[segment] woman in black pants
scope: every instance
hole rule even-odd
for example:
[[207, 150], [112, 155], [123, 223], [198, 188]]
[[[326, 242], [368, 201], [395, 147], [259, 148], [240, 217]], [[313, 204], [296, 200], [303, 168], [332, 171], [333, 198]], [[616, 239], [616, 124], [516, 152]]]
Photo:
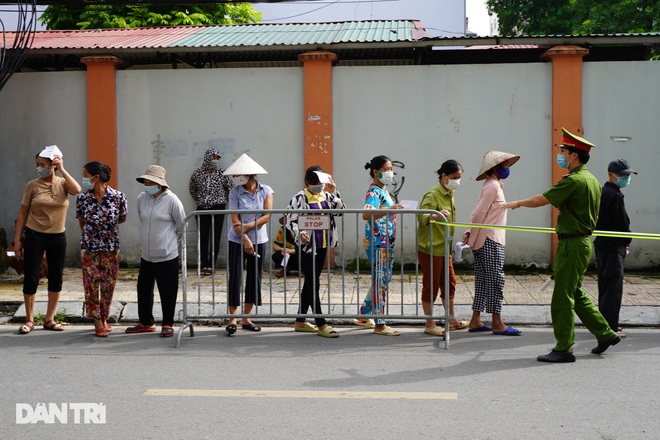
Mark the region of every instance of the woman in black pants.
[[[335, 218], [336, 214], [330, 214], [330, 230], [301, 230], [298, 220], [299, 213], [287, 214], [286, 224], [298, 243], [301, 250], [301, 268], [305, 276], [305, 280], [300, 295], [299, 314], [305, 314], [310, 307], [316, 315], [322, 313], [320, 297], [320, 276], [323, 269], [328, 249], [337, 246], [338, 240]], [[345, 209], [344, 204], [333, 180], [320, 166], [316, 165], [308, 168], [305, 174], [305, 188], [298, 192], [291, 200], [288, 205], [288, 209], [308, 209], [313, 210], [336, 209]], [[335, 338], [340, 335], [328, 324], [324, 318], [315, 318], [316, 327], [306, 322], [304, 318], [297, 318], [294, 328], [295, 331], [317, 333], [320, 337]], [[321, 183], [321, 175], [328, 183]]]
[[[68, 196], [80, 193], [81, 189], [80, 185], [64, 168], [63, 155], [57, 146], [48, 146], [36, 156], [35, 162], [38, 178], [28, 182], [25, 188], [16, 223], [14, 242], [16, 257], [24, 257], [24, 284], [23, 289], [26, 313], [25, 323], [17, 330], [21, 334], [28, 334], [34, 329], [34, 303], [39, 280], [42, 259], [45, 251], [48, 265], [48, 303], [43, 325], [45, 330], [61, 331], [65, 328], [54, 320], [62, 286], [62, 279], [66, 253], [66, 241], [65, 228], [66, 216], [69, 205]], [[25, 227], [25, 242], [21, 241], [21, 233]], [[58, 170], [62, 177], [56, 176]]]

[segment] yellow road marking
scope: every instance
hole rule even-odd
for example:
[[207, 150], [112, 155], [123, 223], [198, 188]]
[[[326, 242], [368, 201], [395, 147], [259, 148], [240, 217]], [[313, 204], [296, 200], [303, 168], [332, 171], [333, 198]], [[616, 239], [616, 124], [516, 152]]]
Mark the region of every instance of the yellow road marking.
[[313, 398], [317, 399], [321, 398], [332, 399], [376, 399], [441, 400], [455, 400], [459, 398], [457, 393], [408, 392], [364, 392], [342, 391], [303, 391], [281, 390], [206, 390], [184, 389], [147, 389], [144, 394], [148, 396], [193, 397], [249, 397], [272, 398]]

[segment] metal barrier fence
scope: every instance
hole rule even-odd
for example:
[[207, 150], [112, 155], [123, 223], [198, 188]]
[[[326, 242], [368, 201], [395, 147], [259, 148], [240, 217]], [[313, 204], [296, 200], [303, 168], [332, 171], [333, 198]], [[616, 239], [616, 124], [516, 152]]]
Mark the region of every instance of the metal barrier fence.
[[[324, 318], [332, 320], [371, 319], [404, 320], [439, 319], [439, 314], [424, 315], [421, 309], [422, 274], [417, 263], [418, 214], [435, 214], [446, 222], [439, 211], [409, 209], [389, 210], [340, 209], [306, 210], [214, 210], [194, 211], [187, 215], [181, 240], [183, 323], [175, 337], [175, 347], [179, 347], [184, 330], [189, 329], [192, 338], [195, 322], [234, 318], [293, 320], [297, 318]], [[280, 225], [277, 219], [284, 216], [285, 225], [292, 215], [297, 215], [300, 229], [315, 231], [326, 227], [327, 214], [335, 216], [339, 241], [335, 254], [328, 253], [325, 264], [325, 274], [321, 275], [320, 282], [322, 314], [298, 314], [298, 307], [304, 276], [299, 270], [297, 276], [288, 276], [285, 269], [281, 277], [275, 274], [276, 267], [271, 257], [273, 253], [272, 244]], [[229, 271], [215, 268], [229, 261], [228, 228], [232, 227], [231, 214], [247, 215], [252, 214], [271, 215], [266, 225], [268, 235], [264, 255], [255, 254], [252, 258], [264, 268], [261, 279], [262, 306], [255, 306], [252, 314], [229, 314], [228, 302]], [[371, 284], [371, 273], [362, 274], [371, 267], [362, 260], [366, 255], [364, 248], [364, 230], [366, 221], [361, 218], [364, 213], [373, 215], [384, 214], [395, 214], [397, 218], [397, 237], [392, 252], [395, 269], [387, 286], [387, 302], [384, 314], [360, 314], [360, 306]], [[210, 276], [202, 276], [200, 248], [201, 239], [199, 229], [192, 235], [189, 231], [191, 224], [196, 225], [201, 216], [211, 216], [211, 234], [210, 245], [214, 269]], [[226, 215], [219, 249], [214, 248], [215, 215]], [[445, 349], [449, 348], [450, 339], [449, 324], [449, 308], [444, 312], [445, 334]], [[449, 238], [444, 241], [444, 256], [450, 256], [450, 238], [447, 223], [443, 223], [444, 236]], [[449, 305], [449, 276], [444, 276], [445, 303]], [[408, 240], [414, 240], [414, 254], [403, 256]], [[196, 262], [190, 265], [189, 248], [196, 252]], [[444, 274], [449, 272], [449, 258], [445, 258]], [[433, 254], [433, 228], [430, 228], [431, 254]], [[337, 253], [340, 260], [334, 268], [332, 259]], [[245, 284], [244, 275], [241, 279], [241, 299]], [[300, 251], [290, 258], [297, 258], [300, 269]], [[347, 266], [354, 261], [356, 266], [348, 271]], [[307, 222], [303, 228], [300, 224], [301, 219]], [[245, 261], [241, 258], [241, 274]], [[196, 239], [191, 245], [189, 235]], [[300, 248], [300, 236], [295, 244]], [[433, 279], [432, 264], [429, 278]], [[196, 268], [191, 274], [188, 268]], [[286, 244], [286, 233], [282, 236]], [[224, 248], [224, 254], [219, 251]]]

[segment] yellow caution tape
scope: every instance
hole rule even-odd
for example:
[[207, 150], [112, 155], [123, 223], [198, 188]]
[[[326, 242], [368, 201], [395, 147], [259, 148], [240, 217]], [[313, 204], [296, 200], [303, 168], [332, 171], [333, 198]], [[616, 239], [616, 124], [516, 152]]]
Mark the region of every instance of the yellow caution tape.
[[[464, 227], [468, 228], [487, 229], [495, 229], [512, 231], [529, 232], [555, 234], [556, 232], [554, 228], [539, 227], [519, 226], [484, 225], [478, 224], [443, 222], [431, 220], [432, 223], [444, 226]], [[637, 239], [660, 240], [660, 234], [654, 233], [628, 232], [624, 232], [602, 231], [596, 230], [591, 235], [596, 236]]]

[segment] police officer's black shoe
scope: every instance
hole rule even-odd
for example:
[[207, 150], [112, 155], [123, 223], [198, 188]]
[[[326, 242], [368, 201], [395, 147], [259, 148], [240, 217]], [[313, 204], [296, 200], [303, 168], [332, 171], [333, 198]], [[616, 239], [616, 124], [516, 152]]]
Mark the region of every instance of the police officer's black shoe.
[[598, 346], [592, 349], [591, 352], [595, 354], [600, 354], [607, 350], [609, 347], [617, 344], [621, 341], [621, 337], [617, 334], [616, 333], [613, 337], [608, 340], [604, 342], [599, 343]]
[[565, 352], [552, 350], [549, 354], [537, 356], [537, 360], [541, 362], [562, 363], [575, 362], [576, 359], [574, 354], [571, 352]]

